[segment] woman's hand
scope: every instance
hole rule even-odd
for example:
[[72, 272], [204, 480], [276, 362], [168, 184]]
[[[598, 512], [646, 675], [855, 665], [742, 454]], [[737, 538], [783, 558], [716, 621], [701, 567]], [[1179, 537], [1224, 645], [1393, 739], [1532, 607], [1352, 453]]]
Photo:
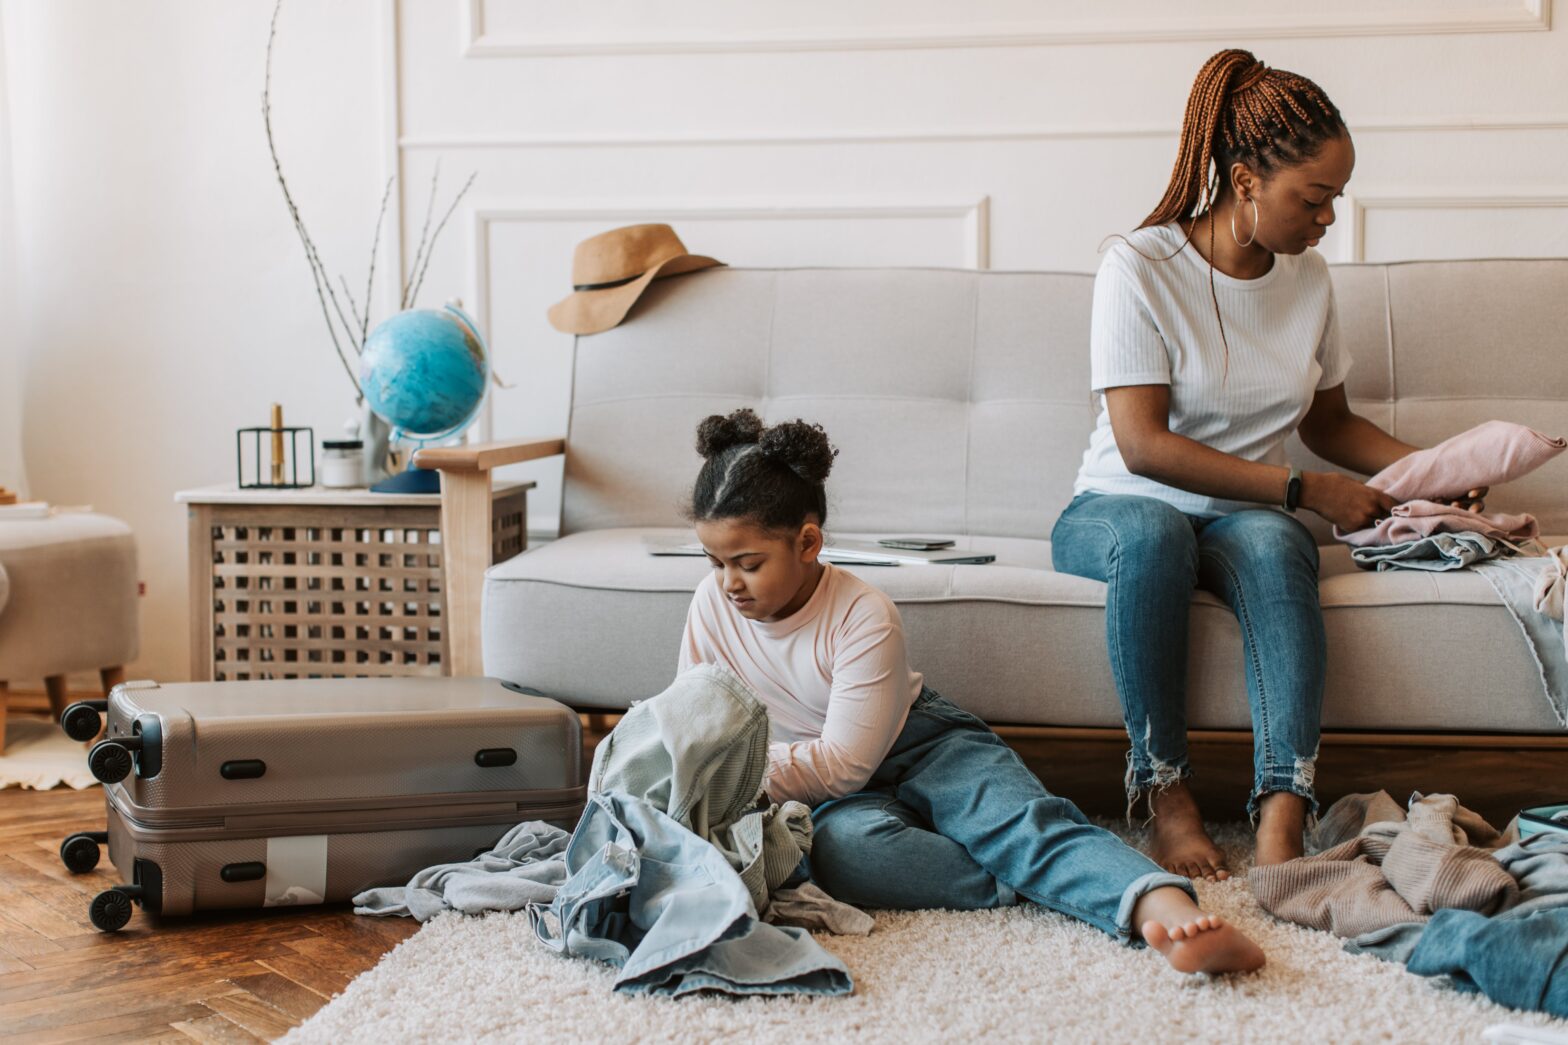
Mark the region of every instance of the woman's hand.
[[1313, 511], [1346, 533], [1367, 528], [1388, 517], [1395, 502], [1389, 495], [1339, 473], [1327, 472], [1303, 473], [1300, 501], [1301, 506]]
[[1453, 506], [1472, 513], [1479, 513], [1484, 511], [1485, 503], [1484, 499], [1489, 491], [1489, 487], [1482, 487], [1468, 491], [1464, 497], [1453, 499], [1447, 502]]

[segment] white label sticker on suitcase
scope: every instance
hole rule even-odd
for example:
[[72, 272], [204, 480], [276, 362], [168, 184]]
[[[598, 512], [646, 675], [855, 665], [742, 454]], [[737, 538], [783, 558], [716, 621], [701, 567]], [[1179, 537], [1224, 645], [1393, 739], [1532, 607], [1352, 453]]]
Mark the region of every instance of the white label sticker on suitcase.
[[328, 835], [269, 837], [266, 853], [265, 907], [316, 904], [324, 902], [326, 890]]

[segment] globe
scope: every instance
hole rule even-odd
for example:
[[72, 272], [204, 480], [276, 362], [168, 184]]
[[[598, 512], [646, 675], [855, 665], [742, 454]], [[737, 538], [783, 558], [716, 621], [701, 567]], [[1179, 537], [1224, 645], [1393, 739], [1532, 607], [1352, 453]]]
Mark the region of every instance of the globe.
[[379, 324], [366, 340], [360, 359], [360, 383], [370, 408], [393, 427], [392, 438], [420, 446], [455, 436], [474, 420], [482, 403], [490, 373], [488, 350], [474, 320], [454, 303], [441, 308], [402, 311]]
[[[411, 443], [416, 448], [456, 436], [475, 420], [482, 403], [490, 375], [488, 350], [476, 324], [455, 302], [438, 309], [407, 310], [382, 321], [366, 340], [360, 359], [360, 385], [369, 408], [392, 428], [390, 442]], [[407, 469], [373, 484], [370, 490], [383, 493], [434, 493], [440, 490], [439, 472], [415, 467], [411, 453]]]

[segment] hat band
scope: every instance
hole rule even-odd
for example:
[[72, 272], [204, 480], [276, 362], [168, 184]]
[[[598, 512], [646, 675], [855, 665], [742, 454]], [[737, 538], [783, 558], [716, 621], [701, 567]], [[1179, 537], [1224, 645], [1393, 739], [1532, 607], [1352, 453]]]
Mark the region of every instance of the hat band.
[[574, 284], [573, 291], [578, 292], [611, 289], [629, 284], [641, 278], [646, 273], [640, 273], [626, 278], [606, 282], [587, 284]]

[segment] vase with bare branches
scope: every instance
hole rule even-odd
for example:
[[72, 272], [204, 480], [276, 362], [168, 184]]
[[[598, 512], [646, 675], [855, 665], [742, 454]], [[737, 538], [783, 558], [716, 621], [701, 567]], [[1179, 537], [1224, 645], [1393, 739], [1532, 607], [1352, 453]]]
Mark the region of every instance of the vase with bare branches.
[[[275, 0], [267, 42], [262, 111], [267, 144], [281, 192], [295, 230], [301, 242], [332, 346], [354, 388], [355, 404], [362, 409], [360, 432], [365, 448], [363, 479], [367, 486], [389, 474], [388, 438], [391, 432], [387, 423], [366, 406], [358, 374], [357, 357], [362, 354], [370, 329], [380, 238], [396, 175], [389, 177], [383, 190], [373, 234], [363, 302], [356, 300], [346, 279], [340, 273], [336, 288], [306, 227], [284, 175], [274, 139], [270, 93], [272, 61], [283, 0]], [[418, 245], [399, 294], [399, 311], [413, 308], [425, 279], [436, 240], [477, 177], [472, 172], [431, 230], [439, 188], [440, 164], [436, 161]]]

